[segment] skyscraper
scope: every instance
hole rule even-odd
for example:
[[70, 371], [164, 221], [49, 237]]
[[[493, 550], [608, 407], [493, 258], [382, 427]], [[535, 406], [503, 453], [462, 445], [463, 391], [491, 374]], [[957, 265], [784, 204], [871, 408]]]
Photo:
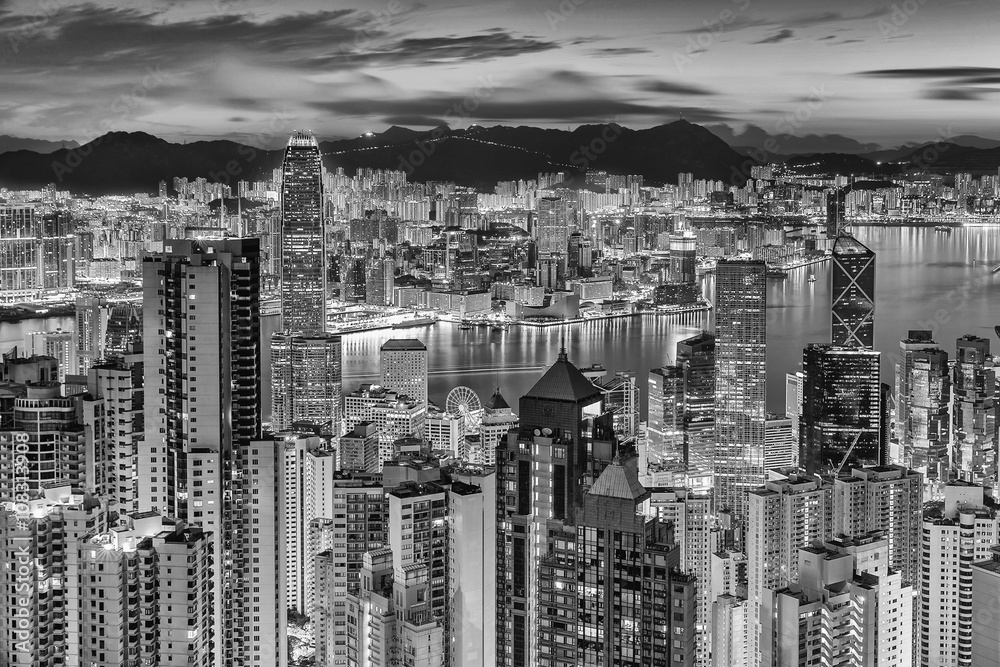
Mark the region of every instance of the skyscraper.
[[272, 371], [272, 429], [275, 433], [291, 430], [294, 424], [309, 423], [320, 427], [326, 432], [338, 437], [341, 433], [342, 373], [341, 336], [332, 334], [316, 333], [299, 335], [278, 333], [271, 338]]
[[281, 628], [284, 617], [272, 610], [284, 609], [273, 536], [276, 532], [274, 473], [274, 442], [257, 443], [261, 438], [259, 381], [260, 373], [260, 250], [256, 238], [219, 241], [172, 240], [164, 244], [164, 254], [147, 257], [143, 264], [145, 437], [138, 450], [139, 512], [153, 511], [199, 526], [212, 533], [215, 646], [215, 664], [220, 667], [245, 659], [247, 665], [283, 663], [285, 650]]
[[871, 466], [885, 464], [885, 453], [881, 451], [881, 414], [880, 353], [864, 348], [811, 344], [804, 350], [802, 377], [802, 403], [799, 421], [800, 463], [809, 475], [832, 471], [839, 467], [848, 471], [855, 466]]
[[875, 253], [850, 235], [842, 234], [835, 239], [832, 256], [833, 261], [832, 282], [833, 294], [832, 317], [832, 343], [839, 346], [872, 349], [874, 341], [875, 286]]
[[996, 377], [991, 355], [989, 340], [969, 335], [957, 340], [957, 354], [953, 370], [954, 399], [952, 417], [952, 429], [954, 437], [951, 459], [952, 471], [957, 478], [995, 488], [997, 477]]
[[380, 351], [380, 384], [386, 389], [397, 392], [426, 407], [427, 401], [427, 348], [421, 341], [414, 339], [390, 339], [383, 344]]
[[326, 326], [326, 252], [323, 209], [322, 164], [318, 143], [310, 132], [297, 131], [292, 134], [285, 151], [282, 172], [281, 208], [282, 216], [282, 270], [281, 291], [283, 326], [287, 332], [323, 332]]
[[731, 509], [738, 522], [746, 518], [746, 494], [764, 484], [765, 477], [766, 347], [766, 265], [763, 261], [721, 260], [717, 264], [715, 297], [716, 339], [715, 421], [716, 442], [714, 466], [717, 507]]

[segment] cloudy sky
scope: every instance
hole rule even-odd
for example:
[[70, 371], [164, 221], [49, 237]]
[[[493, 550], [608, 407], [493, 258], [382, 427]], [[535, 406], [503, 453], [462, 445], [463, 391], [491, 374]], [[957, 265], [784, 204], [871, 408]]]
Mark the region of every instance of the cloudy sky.
[[1000, 138], [1000, 71], [996, 37], [1000, 24], [996, 0], [900, 0], [896, 2], [761, 0], [395, 0], [324, 2], [300, 0], [135, 0], [125, 3], [60, 0], [0, 0], [0, 135], [87, 141], [109, 130], [144, 131], [169, 139], [236, 138], [263, 146], [297, 127], [308, 127], [324, 138], [344, 137], [397, 125], [528, 124], [554, 128], [614, 120], [630, 127], [646, 127], [683, 118], [703, 124], [727, 124], [738, 134], [749, 123], [771, 133], [840, 134], [884, 145], [967, 133]]

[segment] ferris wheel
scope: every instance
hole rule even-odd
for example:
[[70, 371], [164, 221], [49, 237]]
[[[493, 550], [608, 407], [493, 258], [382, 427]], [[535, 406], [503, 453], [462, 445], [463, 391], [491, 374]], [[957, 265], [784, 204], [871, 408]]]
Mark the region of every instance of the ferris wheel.
[[466, 434], [478, 432], [482, 417], [483, 408], [479, 397], [474, 390], [465, 386], [458, 386], [451, 390], [446, 399], [446, 412], [461, 417], [463, 429]]

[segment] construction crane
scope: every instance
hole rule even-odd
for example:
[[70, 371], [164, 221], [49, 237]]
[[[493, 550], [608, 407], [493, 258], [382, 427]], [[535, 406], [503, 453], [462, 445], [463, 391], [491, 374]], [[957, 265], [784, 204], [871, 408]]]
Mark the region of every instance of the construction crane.
[[[847, 462], [852, 452], [859, 440], [862, 434], [863, 433], [859, 431], [855, 436], [850, 446], [846, 452], [840, 464], [834, 469], [833, 473], [834, 477], [839, 477], [844, 466]], [[832, 468], [832, 458], [829, 462]]]

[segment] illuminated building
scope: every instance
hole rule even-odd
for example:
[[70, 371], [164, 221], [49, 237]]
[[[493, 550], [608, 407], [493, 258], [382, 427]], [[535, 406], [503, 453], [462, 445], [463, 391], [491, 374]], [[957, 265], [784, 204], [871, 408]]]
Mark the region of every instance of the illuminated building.
[[326, 251], [323, 210], [322, 163], [318, 144], [312, 133], [297, 131], [292, 134], [286, 147], [282, 169], [281, 212], [282, 216], [282, 267], [281, 298], [284, 330], [294, 332], [323, 332], [326, 327], [326, 260]]
[[716, 271], [715, 422], [716, 443], [714, 465], [717, 509], [730, 509], [737, 522], [744, 522], [746, 514], [746, 494], [762, 485], [765, 478], [765, 457], [764, 453], [766, 396], [766, 266], [764, 262], [731, 260], [719, 260]]
[[427, 348], [421, 341], [414, 339], [390, 339], [383, 344], [380, 350], [380, 384], [385, 388], [407, 396], [423, 406], [427, 405]]
[[832, 344], [836, 346], [864, 348], [871, 351], [874, 341], [875, 283], [875, 253], [851, 236], [843, 233], [834, 242], [832, 254], [832, 284], [833, 294], [832, 317]]
[[952, 410], [952, 428], [954, 439], [952, 446], [951, 464], [954, 476], [995, 489], [997, 478], [996, 376], [990, 352], [989, 340], [972, 336], [965, 336], [957, 340], [957, 354], [953, 370], [953, 384], [954, 400]]
[[342, 390], [342, 362], [341, 339], [339, 335], [319, 333], [297, 335], [278, 333], [271, 337], [272, 408], [271, 415], [271, 428], [275, 433], [292, 429], [294, 424], [312, 424], [337, 437], [340, 433]]
[[852, 467], [881, 465], [887, 461], [881, 446], [881, 412], [880, 353], [865, 348], [811, 344], [804, 349], [801, 382], [801, 412], [799, 418], [799, 462], [807, 474], [830, 472], [839, 468], [849, 471]]

